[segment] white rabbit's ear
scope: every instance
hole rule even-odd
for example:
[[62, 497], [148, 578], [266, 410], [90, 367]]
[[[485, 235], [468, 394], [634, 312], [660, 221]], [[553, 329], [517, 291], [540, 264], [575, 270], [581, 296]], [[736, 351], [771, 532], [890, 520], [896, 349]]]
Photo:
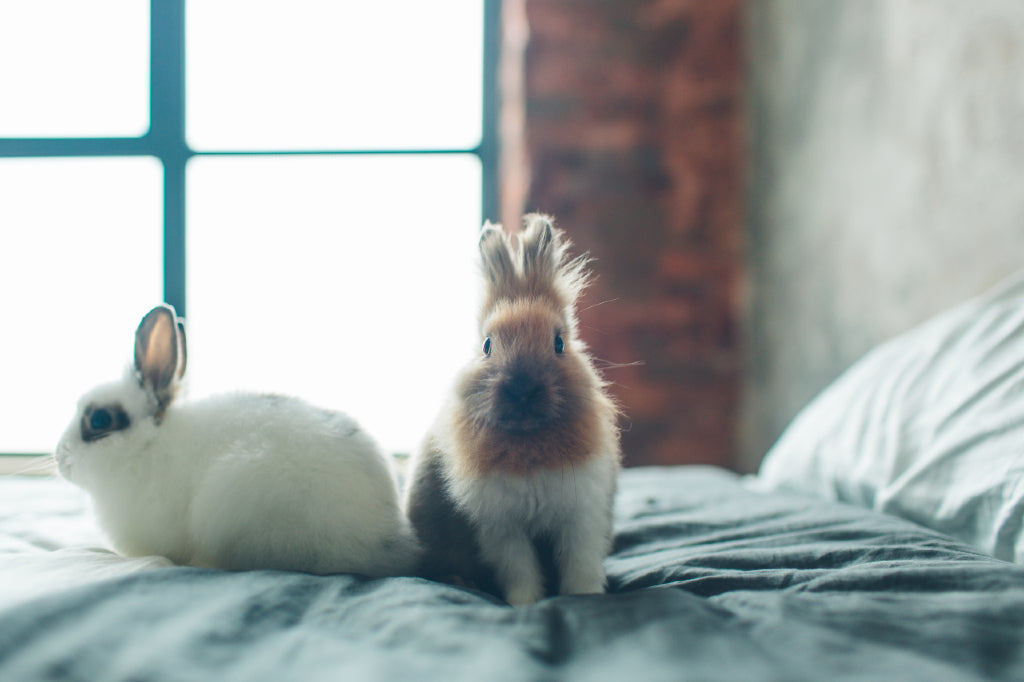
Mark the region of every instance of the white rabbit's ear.
[[177, 318], [179, 362], [178, 360], [177, 380], [183, 379], [187, 364], [187, 347], [184, 320], [184, 318]]
[[142, 386], [156, 398], [159, 415], [171, 401], [177, 389], [179, 378], [184, 369], [183, 359], [184, 339], [179, 333], [179, 323], [172, 306], [161, 304], [150, 311], [142, 320], [136, 332], [135, 345], [135, 364]]

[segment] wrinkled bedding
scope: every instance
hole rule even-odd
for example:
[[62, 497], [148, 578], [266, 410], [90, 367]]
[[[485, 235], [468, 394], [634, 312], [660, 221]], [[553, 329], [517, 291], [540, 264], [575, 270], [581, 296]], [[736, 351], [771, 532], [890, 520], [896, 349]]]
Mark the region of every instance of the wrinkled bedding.
[[794, 490], [870, 508], [907, 519], [950, 535], [998, 558], [1024, 564], [1024, 273], [1024, 269], [984, 294], [963, 303], [872, 349], [806, 405], [763, 459], [758, 480], [765, 490]]
[[123, 559], [103, 549], [80, 493], [57, 479], [0, 478], [0, 680], [313, 680], [366, 679], [509, 680], [527, 679], [760, 680], [923, 679], [932, 680], [1024, 680], [1024, 566], [997, 560], [939, 533], [881, 513], [791, 493], [757, 493], [738, 476], [712, 467], [637, 468], [624, 472], [617, 501], [615, 547], [607, 562], [610, 594], [551, 598], [519, 610], [473, 591], [414, 578], [370, 579], [345, 575], [325, 577], [270, 571], [236, 573], [172, 566], [162, 558]]

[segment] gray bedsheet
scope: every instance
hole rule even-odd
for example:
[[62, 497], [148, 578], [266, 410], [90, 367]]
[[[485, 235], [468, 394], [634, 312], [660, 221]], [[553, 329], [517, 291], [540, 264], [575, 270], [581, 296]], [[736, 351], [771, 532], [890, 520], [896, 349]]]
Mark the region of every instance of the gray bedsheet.
[[361, 680], [384, 679], [489, 680], [838, 680], [842, 679], [959, 680], [1024, 680], [1024, 567], [986, 557], [944, 536], [903, 521], [861, 509], [794, 496], [751, 492], [732, 473], [706, 468], [627, 470], [620, 483], [614, 552], [607, 562], [611, 585], [608, 595], [552, 598], [526, 609], [513, 609], [483, 594], [413, 578], [370, 580], [352, 576], [323, 577], [268, 571], [233, 573], [187, 568], [153, 568], [27, 598], [0, 611], [0, 680]]

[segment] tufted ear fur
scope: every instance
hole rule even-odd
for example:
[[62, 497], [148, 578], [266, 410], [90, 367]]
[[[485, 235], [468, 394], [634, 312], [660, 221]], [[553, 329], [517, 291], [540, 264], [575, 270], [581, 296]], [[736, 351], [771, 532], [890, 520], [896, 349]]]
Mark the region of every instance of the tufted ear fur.
[[530, 214], [524, 217], [524, 229], [519, 238], [519, 259], [522, 267], [524, 289], [532, 295], [553, 298], [563, 307], [571, 307], [588, 282], [587, 266], [590, 260], [586, 255], [571, 259], [567, 256], [571, 243], [562, 230], [555, 227], [551, 218], [542, 214]]
[[479, 241], [479, 246], [482, 266], [487, 280], [488, 289], [496, 293], [509, 290], [515, 286], [516, 278], [516, 270], [509, 247], [509, 241], [503, 231], [502, 226], [486, 222], [482, 230]]
[[553, 281], [564, 249], [562, 245], [562, 232], [555, 229], [547, 216], [532, 214], [524, 217], [524, 229], [519, 238], [519, 258], [525, 280], [530, 281], [537, 285]]
[[587, 285], [589, 276], [587, 269], [590, 259], [585, 255], [570, 259], [567, 252], [572, 243], [564, 236], [564, 232], [554, 226], [550, 217], [540, 214], [525, 215], [523, 231], [511, 238], [504, 233], [500, 225], [485, 224], [481, 234], [479, 245], [486, 286], [483, 315], [487, 314], [498, 300], [513, 300], [527, 298], [548, 300], [555, 307], [566, 311], [572, 318], [572, 308], [579, 294]]

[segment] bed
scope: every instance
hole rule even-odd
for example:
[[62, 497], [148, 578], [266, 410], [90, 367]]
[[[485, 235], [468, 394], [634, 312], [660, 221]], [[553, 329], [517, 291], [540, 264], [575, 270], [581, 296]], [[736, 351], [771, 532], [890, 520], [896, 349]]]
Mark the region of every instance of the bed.
[[121, 558], [104, 549], [82, 493], [57, 478], [0, 477], [0, 680], [337, 680], [341, 679], [536, 680], [840, 680], [845, 679], [1024, 680], [1024, 540], [1024, 276], [870, 352], [807, 407], [767, 455], [759, 475], [744, 477], [712, 467], [639, 468], [624, 470], [616, 503], [614, 548], [607, 561], [608, 594], [551, 598], [518, 610], [476, 591], [410, 577], [373, 580], [351, 575], [319, 576], [272, 571], [228, 572], [174, 566], [161, 557]]

